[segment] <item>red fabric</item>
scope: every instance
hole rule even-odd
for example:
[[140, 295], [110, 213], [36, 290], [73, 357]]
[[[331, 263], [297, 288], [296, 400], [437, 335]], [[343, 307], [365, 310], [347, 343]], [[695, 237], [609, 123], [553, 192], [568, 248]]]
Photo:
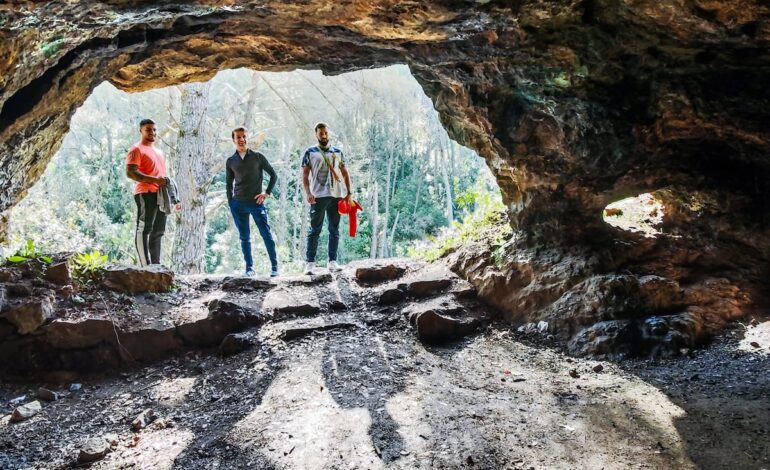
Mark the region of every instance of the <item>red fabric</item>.
[[351, 237], [355, 237], [357, 228], [357, 217], [356, 215], [357, 211], [362, 211], [363, 209], [359, 203], [355, 200], [351, 200], [351, 204], [348, 204], [346, 199], [341, 199], [338, 203], [338, 212], [342, 215], [348, 214], [349, 218], [349, 234]]

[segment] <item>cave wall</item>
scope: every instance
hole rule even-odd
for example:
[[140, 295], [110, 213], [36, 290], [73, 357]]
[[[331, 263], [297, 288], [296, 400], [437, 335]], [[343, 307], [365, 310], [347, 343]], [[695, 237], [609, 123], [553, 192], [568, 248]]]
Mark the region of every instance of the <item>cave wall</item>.
[[[38, 178], [65, 135], [71, 115], [103, 79], [128, 92], [211, 78], [218, 70], [240, 67], [277, 71], [316, 67], [329, 74], [405, 62], [433, 101], [450, 136], [484, 156], [498, 181], [515, 233], [505, 266], [492, 266], [482, 253], [456, 254], [455, 268], [476, 282], [481, 291], [514, 322], [555, 316], [546, 310], [581, 283], [622, 270], [636, 276], [659, 275], [684, 287], [716, 277], [759, 299], [768, 262], [766, 201], [770, 193], [770, 93], [770, 7], [763, 1], [664, 0], [500, 1], [368, 1], [242, 2], [200, 1], [190, 3], [115, 1], [89, 3], [87, 8], [67, 2], [4, 3], [0, 11], [0, 186], [0, 211], [6, 213]], [[673, 197], [668, 232], [675, 235], [653, 243], [618, 233], [601, 220], [602, 207], [622, 197], [659, 189], [721, 201], [731, 209], [708, 212], [683, 210]], [[709, 246], [711, 259], [736, 258], [731, 269], [673, 254], [701, 250]], [[560, 330], [573, 339], [580, 329], [565, 326]], [[602, 283], [589, 283], [580, 289], [602, 289]], [[625, 307], [651, 316], [650, 308]]]

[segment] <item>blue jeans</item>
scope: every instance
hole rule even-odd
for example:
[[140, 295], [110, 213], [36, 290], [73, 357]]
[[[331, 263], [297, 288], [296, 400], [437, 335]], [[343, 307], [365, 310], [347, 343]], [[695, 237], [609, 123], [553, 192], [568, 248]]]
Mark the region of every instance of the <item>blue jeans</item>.
[[307, 238], [306, 262], [315, 262], [318, 242], [322, 229], [325, 215], [328, 219], [329, 242], [328, 249], [328, 257], [329, 261], [336, 261], [339, 241], [339, 231], [340, 215], [338, 211], [338, 202], [341, 198], [327, 197], [318, 197], [315, 204], [310, 205], [310, 228]]
[[278, 265], [275, 244], [269, 224], [269, 218], [267, 208], [264, 204], [258, 204], [254, 201], [241, 201], [234, 199], [230, 202], [230, 209], [237, 229], [238, 229], [241, 246], [247, 270], [253, 269], [253, 260], [251, 250], [250, 231], [249, 216], [252, 216], [263, 240], [273, 269], [277, 269]]

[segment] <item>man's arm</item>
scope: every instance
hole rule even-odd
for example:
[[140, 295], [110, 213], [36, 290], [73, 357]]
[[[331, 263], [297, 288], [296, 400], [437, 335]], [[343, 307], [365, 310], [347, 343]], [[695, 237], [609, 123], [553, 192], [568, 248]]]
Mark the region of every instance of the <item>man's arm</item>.
[[311, 168], [308, 166], [303, 166], [303, 184], [306, 196], [307, 201], [311, 204], [315, 204], [316, 201], [310, 190], [310, 178]]
[[271, 195], [274, 188], [278, 180], [277, 174], [267, 159], [263, 154], [262, 156], [263, 166], [263, 170], [270, 176], [270, 180], [266, 189], [264, 192], [268, 195]]
[[342, 174], [346, 187], [347, 191], [347, 195], [345, 197], [349, 202], [352, 195], [352, 190], [349, 172], [344, 164], [340, 164], [340, 170]]
[[163, 187], [167, 185], [167, 179], [163, 177], [155, 177], [141, 173], [138, 169], [138, 165], [134, 164], [126, 164], [126, 174], [128, 178], [141, 183], [151, 183], [158, 184], [159, 187]]
[[226, 196], [229, 205], [232, 201], [233, 197], [234, 173], [230, 167], [226, 161], [225, 165], [226, 171]]

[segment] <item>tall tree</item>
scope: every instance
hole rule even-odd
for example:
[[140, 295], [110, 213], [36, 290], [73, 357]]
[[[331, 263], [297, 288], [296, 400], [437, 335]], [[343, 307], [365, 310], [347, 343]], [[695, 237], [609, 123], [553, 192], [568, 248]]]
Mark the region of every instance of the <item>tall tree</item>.
[[208, 189], [211, 179], [209, 168], [210, 151], [207, 147], [204, 126], [204, 119], [208, 106], [211, 82], [187, 84], [183, 87], [181, 97], [182, 102], [177, 145], [177, 154], [172, 164], [182, 207], [175, 217], [175, 237], [171, 260], [173, 269], [177, 272], [187, 274], [203, 272], [206, 241], [205, 232]]

